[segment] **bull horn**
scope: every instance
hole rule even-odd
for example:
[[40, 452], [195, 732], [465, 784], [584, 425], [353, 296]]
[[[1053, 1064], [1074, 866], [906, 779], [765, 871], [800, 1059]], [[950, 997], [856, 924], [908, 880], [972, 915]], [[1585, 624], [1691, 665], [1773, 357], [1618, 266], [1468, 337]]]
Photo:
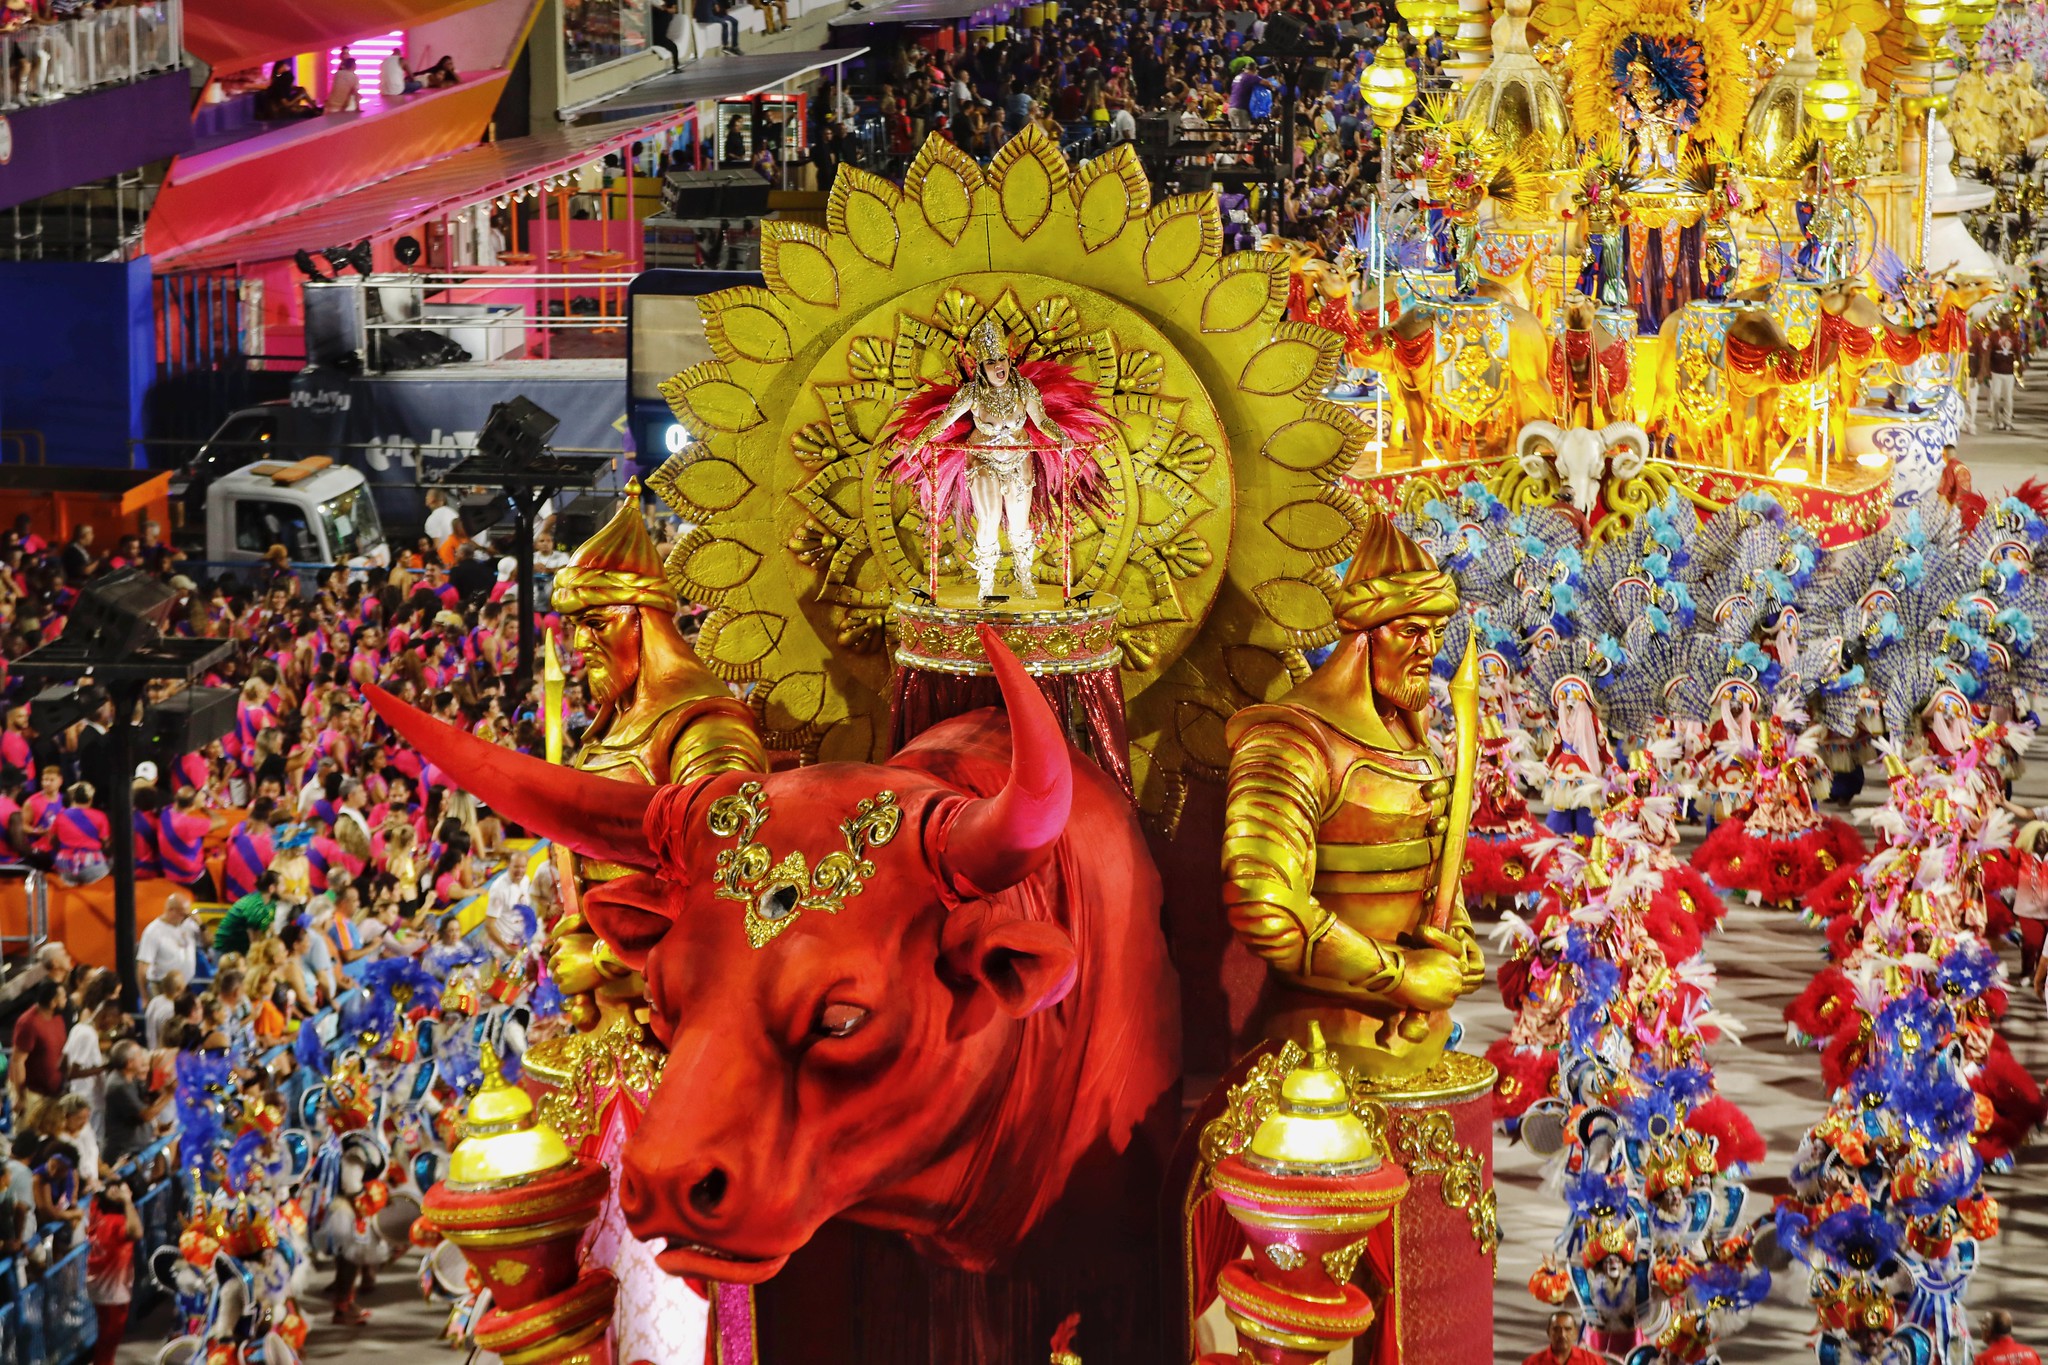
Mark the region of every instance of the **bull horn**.
[[376, 685], [364, 689], [376, 713], [416, 750], [503, 817], [587, 857], [653, 871], [658, 861], [644, 830], [644, 816], [659, 788], [593, 775], [533, 758], [484, 740], [406, 704]]
[[1037, 870], [1067, 827], [1072, 801], [1072, 760], [1062, 727], [1033, 679], [988, 625], [980, 626], [980, 638], [1002, 694], [1011, 732], [1012, 768], [1003, 789], [994, 796], [966, 802], [950, 822], [935, 822], [932, 862], [947, 885], [962, 897], [985, 898], [1008, 888]]

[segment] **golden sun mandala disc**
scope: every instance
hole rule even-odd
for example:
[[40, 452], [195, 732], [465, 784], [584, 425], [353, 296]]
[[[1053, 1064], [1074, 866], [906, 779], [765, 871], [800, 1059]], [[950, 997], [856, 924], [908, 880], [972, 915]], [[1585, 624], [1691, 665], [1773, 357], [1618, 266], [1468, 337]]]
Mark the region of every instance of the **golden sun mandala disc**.
[[[1274, 698], [1307, 672], [1302, 650], [1334, 639], [1334, 574], [1362, 525], [1363, 505], [1331, 484], [1364, 453], [1369, 429], [1346, 409], [1320, 398], [1339, 360], [1336, 334], [1285, 320], [1286, 260], [1275, 253], [1221, 254], [1221, 223], [1212, 193], [1153, 202], [1129, 147], [1072, 168], [1035, 128], [1012, 140], [985, 170], [944, 140], [929, 140], [899, 185], [846, 166], [839, 170], [823, 227], [774, 221], [763, 224], [763, 288], [730, 289], [703, 299], [706, 338], [716, 358], [673, 377], [662, 391], [696, 442], [649, 481], [694, 528], [670, 557], [669, 576], [684, 597], [711, 605], [699, 652], [719, 676], [746, 684], [769, 742], [822, 760], [884, 757], [894, 604], [927, 579], [932, 535], [912, 489], [891, 479], [885, 427], [898, 404], [930, 380], [953, 377], [970, 332], [991, 317], [1025, 355], [1070, 365], [1116, 424], [1113, 439], [1096, 453], [1106, 493], [1102, 510], [1070, 518], [1073, 583], [1121, 598], [1118, 641], [1140, 801], [1171, 822], [1185, 777], [1219, 778], [1229, 762], [1222, 724], [1239, 706]], [[1037, 577], [1057, 596], [1061, 573], [1057, 527], [1043, 532]], [[937, 536], [942, 575], [957, 576], [962, 547], [950, 526]]]

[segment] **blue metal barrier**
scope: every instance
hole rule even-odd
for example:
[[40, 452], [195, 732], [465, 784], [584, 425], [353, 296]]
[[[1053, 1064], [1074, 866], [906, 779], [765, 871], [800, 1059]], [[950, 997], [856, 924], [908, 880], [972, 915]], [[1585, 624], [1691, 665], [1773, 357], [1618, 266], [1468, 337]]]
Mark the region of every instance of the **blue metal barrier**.
[[81, 1359], [89, 1353], [97, 1340], [97, 1316], [87, 1294], [87, 1246], [82, 1238], [66, 1254], [47, 1269], [38, 1284], [45, 1296], [43, 1311], [44, 1352], [40, 1358], [46, 1365], [59, 1365]]

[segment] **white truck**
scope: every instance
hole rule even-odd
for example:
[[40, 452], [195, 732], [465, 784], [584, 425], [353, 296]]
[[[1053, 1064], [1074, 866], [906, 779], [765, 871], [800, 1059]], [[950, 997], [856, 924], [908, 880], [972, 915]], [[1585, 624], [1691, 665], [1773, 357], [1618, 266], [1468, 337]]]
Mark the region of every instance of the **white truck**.
[[352, 568], [389, 567], [391, 554], [372, 494], [362, 473], [321, 455], [292, 461], [262, 460], [216, 477], [205, 493], [205, 558], [220, 571], [261, 562], [273, 546], [282, 545], [295, 565], [342, 565]]

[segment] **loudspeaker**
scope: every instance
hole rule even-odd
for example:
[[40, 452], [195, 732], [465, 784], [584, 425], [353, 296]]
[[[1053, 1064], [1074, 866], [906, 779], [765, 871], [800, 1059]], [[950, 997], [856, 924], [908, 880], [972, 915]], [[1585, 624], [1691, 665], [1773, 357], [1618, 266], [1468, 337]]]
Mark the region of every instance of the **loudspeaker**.
[[207, 687], [193, 686], [179, 691], [149, 709], [148, 720], [156, 742], [166, 756], [175, 757], [190, 753], [226, 736], [235, 727], [239, 690], [232, 687]]
[[476, 442], [479, 453], [492, 458], [511, 460], [533, 459], [544, 453], [560, 420], [522, 395], [493, 406]]
[[39, 733], [46, 736], [56, 735], [88, 717], [98, 706], [98, 690], [67, 683], [49, 687], [31, 698], [31, 722]]
[[664, 216], [683, 219], [736, 218], [759, 218], [767, 215], [770, 184], [753, 170], [672, 171], [664, 179], [662, 189]]
[[558, 549], [572, 553], [608, 522], [615, 509], [616, 501], [613, 497], [584, 492], [556, 513], [554, 524], [554, 542]]
[[304, 338], [308, 364], [359, 370], [364, 361], [366, 342], [364, 287], [360, 280], [322, 282], [308, 281], [301, 284], [305, 321]]
[[91, 581], [83, 588], [61, 636], [66, 644], [84, 647], [92, 660], [111, 662], [159, 640], [179, 594], [166, 583], [139, 568], [125, 568]]

